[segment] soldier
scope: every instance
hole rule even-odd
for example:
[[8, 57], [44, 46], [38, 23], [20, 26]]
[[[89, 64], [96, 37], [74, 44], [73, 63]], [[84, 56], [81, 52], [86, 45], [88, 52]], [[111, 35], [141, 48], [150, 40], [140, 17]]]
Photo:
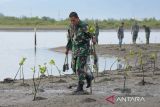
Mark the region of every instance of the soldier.
[[98, 40], [99, 32], [99, 27], [97, 22], [96, 21], [95, 30], [95, 35], [97, 44], [98, 44]]
[[121, 48], [123, 39], [124, 37], [124, 22], [122, 22], [120, 27], [118, 29], [117, 36], [118, 34], [119, 44], [120, 48]]
[[139, 24], [138, 26], [137, 22], [135, 22], [131, 29], [132, 38], [133, 44], [136, 44], [136, 41], [138, 36], [139, 28]]
[[67, 55], [70, 49], [72, 52], [72, 70], [76, 73], [78, 73], [78, 83], [77, 90], [74, 92], [82, 92], [83, 90], [84, 81], [86, 78], [87, 83], [87, 87], [85, 88], [89, 88], [91, 86], [92, 76], [87, 73], [86, 70], [88, 58], [90, 54], [90, 43], [91, 37], [94, 44], [95, 42], [96, 44], [96, 40], [89, 31], [88, 29], [89, 29], [88, 25], [80, 20], [77, 13], [75, 12], [71, 12], [69, 16], [71, 24], [70, 25], [68, 31], [68, 42], [66, 46], [66, 53]]
[[150, 27], [149, 27], [145, 25], [143, 25], [143, 26], [145, 30], [146, 40], [146, 44], [149, 44], [150, 33], [151, 31], [150, 32]]

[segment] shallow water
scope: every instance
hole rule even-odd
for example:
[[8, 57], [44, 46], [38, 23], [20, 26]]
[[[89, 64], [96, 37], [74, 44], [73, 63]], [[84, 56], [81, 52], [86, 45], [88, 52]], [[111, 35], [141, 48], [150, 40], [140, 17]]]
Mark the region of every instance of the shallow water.
[[[54, 52], [49, 50], [49, 48], [60, 47], [58, 46], [63, 46], [67, 43], [66, 36], [66, 32], [37, 32], [37, 54], [35, 58], [34, 49], [34, 32], [0, 32], [0, 80], [2, 80], [7, 77], [14, 77], [19, 67], [19, 61], [22, 57], [26, 57], [27, 59], [25, 64], [24, 65], [24, 70], [25, 78], [32, 78], [32, 74], [33, 74], [30, 68], [34, 66], [36, 62], [36, 70], [38, 70], [37, 66], [42, 64], [46, 62], [46, 63], [50, 62], [48, 61], [53, 58], [55, 61], [57, 66], [61, 69], [62, 69], [63, 64], [65, 55], [62, 53]], [[116, 32], [101, 32], [99, 38], [99, 44], [117, 44], [118, 42], [117, 35], [116, 37]], [[116, 58], [112, 56], [107, 56], [109, 57], [99, 57], [99, 67], [100, 71], [104, 71], [105, 61], [106, 59], [106, 69], [109, 69], [111, 65], [116, 59]], [[160, 33], [158, 32], [152, 32], [151, 35], [151, 43], [158, 43], [160, 40]], [[123, 41], [124, 44], [131, 43], [131, 38], [132, 38], [129, 32], [125, 33], [124, 43]], [[145, 36], [143, 32], [140, 32], [138, 40], [138, 43], [145, 43]], [[53, 69], [53, 73], [54, 75], [58, 75], [58, 71], [54, 67]], [[48, 63], [48, 70], [50, 74], [50, 66]], [[67, 72], [68, 74], [72, 73], [72, 71], [71, 69]], [[113, 67], [113, 69], [116, 69], [116, 63]], [[70, 55], [69, 57], [69, 63], [70, 61]]]

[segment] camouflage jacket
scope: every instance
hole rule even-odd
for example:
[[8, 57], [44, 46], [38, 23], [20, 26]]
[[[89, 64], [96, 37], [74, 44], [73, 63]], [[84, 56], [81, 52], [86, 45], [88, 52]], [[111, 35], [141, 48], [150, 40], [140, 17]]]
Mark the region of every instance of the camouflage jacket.
[[118, 37], [123, 38], [124, 36], [124, 29], [121, 25], [118, 29], [118, 30], [117, 34], [118, 32]]
[[85, 23], [81, 21], [80, 21], [78, 25], [75, 27], [71, 25], [69, 26], [68, 31], [68, 42], [66, 48], [72, 51], [72, 55], [73, 57], [82, 56], [88, 56], [90, 53], [90, 41], [92, 37], [92, 34], [88, 32], [88, 25]]
[[132, 32], [134, 33], [132, 34], [137, 34], [139, 31], [139, 25], [136, 24], [132, 26], [131, 31]]

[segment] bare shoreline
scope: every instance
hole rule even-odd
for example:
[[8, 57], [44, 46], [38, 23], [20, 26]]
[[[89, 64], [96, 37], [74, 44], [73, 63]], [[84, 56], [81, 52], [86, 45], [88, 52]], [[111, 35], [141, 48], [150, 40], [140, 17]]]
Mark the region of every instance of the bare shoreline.
[[[3, 27], [5, 28], [1, 27], [0, 28], [0, 32], [33, 32], [34, 31], [34, 27], [20, 27], [22, 28], [18, 27]], [[68, 29], [62, 28], [37, 28], [37, 32], [63, 32], [67, 30]], [[116, 29], [100, 29], [100, 32], [115, 32], [118, 30]], [[154, 32], [160, 32], [160, 29], [151, 29], [153, 33]], [[126, 29], [125, 32], [130, 32], [131, 30], [130, 29]], [[140, 32], [144, 32], [144, 30], [142, 29], [140, 29]]]

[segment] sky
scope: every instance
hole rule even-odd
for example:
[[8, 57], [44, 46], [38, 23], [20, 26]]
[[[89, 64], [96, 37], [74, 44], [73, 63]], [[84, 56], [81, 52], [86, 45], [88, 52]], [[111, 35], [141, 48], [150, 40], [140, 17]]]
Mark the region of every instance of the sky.
[[68, 18], [69, 13], [73, 11], [76, 11], [81, 19], [87, 19], [85, 18], [92, 19], [105, 19], [112, 18], [116, 19], [129, 18], [135, 18], [139, 19], [146, 18], [150, 18], [154, 17], [158, 19], [160, 19], [160, 0], [0, 0], [0, 13], [2, 13], [7, 16], [16, 16], [18, 17], [25, 16], [31, 17], [36, 16], [40, 16], [38, 17], [46, 16], [51, 17], [57, 19], [63, 19]]

